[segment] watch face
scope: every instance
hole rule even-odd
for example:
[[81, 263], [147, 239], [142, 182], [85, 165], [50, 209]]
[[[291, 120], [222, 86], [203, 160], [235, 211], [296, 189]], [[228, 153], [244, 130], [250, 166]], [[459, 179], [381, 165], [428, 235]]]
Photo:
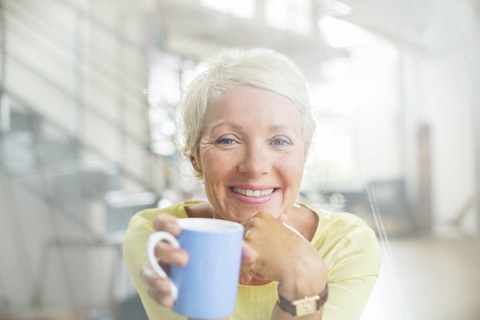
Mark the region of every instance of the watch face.
[[300, 303], [296, 305], [296, 311], [297, 317], [306, 315], [311, 314], [317, 312], [317, 301], [315, 300], [311, 300], [313, 301], [307, 301]]

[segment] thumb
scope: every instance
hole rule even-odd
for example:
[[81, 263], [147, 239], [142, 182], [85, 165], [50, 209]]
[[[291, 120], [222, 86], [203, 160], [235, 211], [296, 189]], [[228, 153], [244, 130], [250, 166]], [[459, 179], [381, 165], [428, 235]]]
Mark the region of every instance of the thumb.
[[254, 262], [258, 255], [256, 251], [252, 248], [244, 241], [243, 240], [242, 247], [242, 263], [250, 264]]

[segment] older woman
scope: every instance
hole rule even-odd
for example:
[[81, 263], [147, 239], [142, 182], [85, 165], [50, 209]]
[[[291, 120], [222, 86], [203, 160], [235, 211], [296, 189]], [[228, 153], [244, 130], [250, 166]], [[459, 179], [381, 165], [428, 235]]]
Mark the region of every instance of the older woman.
[[[275, 319], [291, 319], [297, 315], [291, 302], [318, 295], [313, 312], [302, 319], [359, 319], [378, 275], [380, 256], [378, 244], [374, 232], [361, 219], [349, 213], [329, 214], [303, 204], [295, 204], [300, 189], [306, 157], [315, 128], [306, 82], [299, 70], [289, 58], [270, 50], [225, 50], [211, 62], [208, 68], [193, 81], [184, 96], [180, 108], [180, 123], [184, 139], [183, 152], [190, 160], [198, 178], [203, 180], [208, 202], [195, 201], [173, 205], [167, 208], [146, 210], [138, 213], [132, 219], [124, 241], [124, 256], [147, 313], [150, 319], [185, 319], [168, 309], [174, 304], [169, 291], [169, 279], [160, 278], [148, 265], [144, 250], [148, 235], [160, 229], [176, 236], [181, 232], [177, 223], [178, 218], [199, 217], [228, 220], [242, 223], [245, 228], [241, 271], [235, 312], [230, 320]], [[155, 253], [161, 263], [183, 266], [189, 262], [185, 251], [162, 242], [157, 245]]]

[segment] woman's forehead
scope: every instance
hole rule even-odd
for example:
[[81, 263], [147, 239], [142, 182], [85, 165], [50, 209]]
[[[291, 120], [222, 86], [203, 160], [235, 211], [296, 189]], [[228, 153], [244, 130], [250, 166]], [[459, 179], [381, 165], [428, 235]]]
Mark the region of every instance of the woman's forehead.
[[291, 112], [292, 116], [300, 112], [297, 106], [287, 97], [276, 92], [266, 89], [244, 84], [238, 84], [230, 86], [230, 88], [212, 97], [207, 105], [206, 115], [213, 116], [223, 113], [234, 113], [241, 114], [249, 112], [254, 112], [259, 115], [270, 112], [269, 116], [273, 116], [276, 114], [280, 114], [284, 112]]
[[231, 127], [249, 127], [252, 125], [257, 125], [274, 129], [289, 126], [301, 125], [301, 115], [300, 111], [289, 98], [269, 90], [261, 89], [256, 87], [244, 85], [236, 85], [219, 95], [209, 101], [203, 123], [203, 127], [208, 126], [210, 130], [219, 127], [227, 125]]

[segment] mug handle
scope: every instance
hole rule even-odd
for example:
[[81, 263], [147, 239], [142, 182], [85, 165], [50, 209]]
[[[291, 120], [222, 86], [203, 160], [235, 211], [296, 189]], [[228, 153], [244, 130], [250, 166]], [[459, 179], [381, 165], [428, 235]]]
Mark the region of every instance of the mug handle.
[[[157, 243], [162, 240], [166, 240], [176, 248], [179, 248], [180, 246], [177, 240], [174, 236], [167, 232], [160, 231], [154, 233], [149, 236], [146, 247], [146, 253], [149, 263], [156, 272], [163, 278], [167, 278], [169, 276], [165, 272], [160, 266], [156, 258], [154, 253], [154, 249]], [[170, 281], [170, 291], [174, 302], [177, 298], [178, 294], [178, 290], [173, 281]]]

